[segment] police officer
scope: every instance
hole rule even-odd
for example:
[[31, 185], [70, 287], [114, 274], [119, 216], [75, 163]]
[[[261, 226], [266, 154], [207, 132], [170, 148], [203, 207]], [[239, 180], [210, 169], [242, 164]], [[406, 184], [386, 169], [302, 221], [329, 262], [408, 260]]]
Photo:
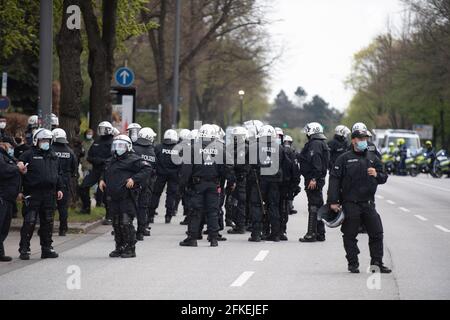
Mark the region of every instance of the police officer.
[[[106, 162], [111, 158], [111, 148], [113, 137], [113, 126], [107, 121], [99, 123], [97, 131], [99, 137], [96, 140], [92, 145], [88, 152], [87, 160], [93, 165], [92, 169], [84, 179], [79, 189], [79, 193], [82, 203], [81, 213], [90, 214], [90, 198], [89, 191], [91, 187], [99, 182], [102, 173], [105, 167]], [[112, 217], [107, 216], [107, 220]], [[108, 209], [107, 214], [108, 216]]]
[[136, 142], [138, 138], [138, 134], [141, 128], [142, 128], [140, 124], [136, 123], [132, 123], [128, 125], [127, 130], [128, 135], [133, 143], [135, 143]]
[[[252, 168], [249, 177], [249, 182], [251, 186], [250, 199], [252, 226], [251, 236], [248, 240], [252, 242], [259, 242], [264, 239], [269, 241], [280, 242], [280, 215], [279, 211], [280, 199], [280, 185], [283, 180], [283, 169], [285, 166], [285, 161], [289, 161], [285, 155], [283, 149], [276, 141], [276, 133], [274, 128], [269, 125], [264, 125], [259, 131], [258, 137], [257, 141], [249, 145], [250, 161]], [[256, 156], [256, 164], [252, 164], [252, 155]]]
[[285, 135], [283, 139], [283, 144], [285, 152], [291, 161], [293, 166], [292, 171], [293, 169], [292, 177], [296, 177], [298, 182], [293, 185], [290, 189], [288, 204], [288, 211], [289, 215], [297, 214], [297, 209], [296, 211], [294, 207], [293, 202], [296, 196], [300, 193], [301, 189], [299, 185], [300, 181], [300, 166], [298, 162], [297, 156], [297, 152], [293, 145], [293, 140], [291, 136]]
[[172, 156], [179, 156], [180, 150], [174, 147], [178, 144], [178, 135], [175, 130], [169, 129], [164, 134], [163, 143], [155, 147], [157, 174], [156, 182], [155, 182], [150, 205], [150, 221], [152, 222], [156, 213], [156, 209], [159, 205], [160, 197], [167, 183], [166, 197], [166, 201], [165, 205], [166, 209], [165, 219], [165, 223], [170, 223], [171, 219], [175, 212], [176, 193], [178, 192], [178, 176], [180, 165], [173, 162]]
[[51, 146], [53, 139], [53, 135], [51, 131], [44, 129], [38, 129], [35, 133], [33, 139], [34, 146], [29, 150], [22, 154], [19, 160], [28, 165], [27, 168], [27, 173], [23, 175], [23, 192], [25, 205], [23, 225], [21, 229], [20, 251], [20, 259], [24, 260], [28, 260], [30, 256], [30, 243], [38, 215], [40, 222], [40, 226], [39, 233], [42, 250], [41, 258], [57, 258], [58, 254], [53, 250], [52, 243], [52, 237], [54, 217], [54, 213], [56, 205], [56, 200], [62, 200], [64, 195], [62, 191], [64, 188], [60, 167], [60, 161], [56, 154], [52, 151]]
[[234, 222], [235, 226], [231, 229], [227, 231], [230, 234], [245, 234], [246, 211], [247, 195], [247, 178], [250, 172], [247, 137], [248, 133], [247, 129], [243, 127], [235, 127], [232, 131], [232, 142], [226, 147], [227, 155], [227, 163], [232, 163], [236, 179], [236, 187], [232, 192], [229, 188], [226, 204], [226, 208], [229, 218]]
[[331, 170], [334, 166], [336, 159], [342, 154], [349, 150], [350, 145], [347, 139], [347, 135], [351, 133], [349, 128], [343, 125], [338, 125], [335, 129], [335, 134], [332, 140], [328, 141], [328, 146], [330, 150], [330, 154], [329, 169]]
[[60, 223], [59, 228], [59, 236], [65, 236], [68, 229], [67, 218], [68, 220], [68, 208], [72, 193], [71, 188], [71, 179], [77, 175], [78, 161], [72, 149], [68, 145], [66, 132], [62, 129], [58, 128], [52, 131], [54, 138], [54, 142], [52, 146], [52, 149], [59, 158], [64, 188], [62, 191], [64, 195], [62, 199], [57, 201], [57, 206], [59, 214], [59, 219]]
[[[187, 200], [188, 202], [188, 197], [186, 194], [185, 190], [181, 189], [179, 185], [179, 188], [177, 194], [175, 206], [175, 212], [179, 211], [178, 210], [180, 200], [182, 202], [183, 210], [183, 215], [185, 216], [184, 220], [179, 223], [182, 225], [188, 225], [188, 205]], [[190, 149], [191, 143], [191, 130], [187, 129], [182, 129], [179, 133], [179, 142], [178, 146], [182, 151], [185, 147]]]
[[133, 224], [133, 220], [137, 212], [137, 197], [140, 189], [145, 189], [152, 172], [152, 168], [150, 163], [132, 151], [132, 140], [126, 135], [119, 135], [113, 140], [112, 147], [113, 156], [106, 164], [102, 179], [99, 184], [100, 189], [105, 192], [108, 203], [108, 209], [113, 218], [113, 224], [115, 243], [115, 249], [110, 253], [110, 257], [114, 257], [131, 258], [136, 256], [135, 250], [136, 234]]
[[407, 149], [404, 138], [399, 138], [397, 141], [397, 146], [398, 150], [397, 153], [399, 158], [398, 167], [398, 174], [402, 176], [406, 176], [407, 174], [406, 167]]
[[317, 221], [317, 213], [319, 209], [323, 204], [323, 198], [322, 189], [325, 183], [325, 178], [327, 173], [329, 158], [329, 149], [326, 143], [326, 138], [323, 133], [323, 126], [315, 121], [306, 125], [304, 129], [308, 140], [304, 147], [299, 155], [300, 168], [301, 173], [305, 180], [305, 188], [308, 200], [308, 230], [304, 237], [299, 239], [300, 242], [306, 242], [325, 241], [325, 227], [322, 221]]
[[14, 139], [6, 133], [5, 129], [7, 124], [7, 120], [4, 116], [0, 115], [0, 142], [4, 142], [8, 143], [12, 146], [14, 146], [16, 145]]
[[434, 149], [431, 141], [426, 141], [425, 144], [425, 157], [426, 159], [430, 159], [429, 166], [429, 171], [434, 174], [434, 166], [436, 158], [436, 153]]
[[27, 170], [23, 162], [18, 162], [13, 158], [14, 150], [9, 143], [0, 142], [0, 262], [7, 262], [12, 260], [12, 258], [5, 255], [5, 252], [3, 243], [8, 235], [13, 211], [16, 201], [20, 191], [21, 181], [21, 174], [25, 174]]
[[144, 240], [144, 236], [150, 236], [150, 229], [148, 226], [148, 217], [149, 213], [148, 210], [151, 198], [152, 183], [154, 183], [156, 170], [156, 157], [153, 144], [156, 134], [151, 128], [146, 127], [139, 130], [136, 140], [133, 143], [133, 149], [137, 155], [138, 155], [145, 161], [149, 162], [152, 168], [151, 174], [148, 178], [147, 183], [142, 188], [139, 195], [138, 204], [137, 220], [138, 226], [136, 235], [136, 239], [140, 241]]
[[357, 244], [357, 239], [358, 231], [361, 221], [366, 228], [369, 238], [369, 246], [371, 258], [371, 265], [377, 267], [381, 273], [389, 273], [392, 271], [383, 265], [383, 229], [381, 219], [375, 208], [374, 197], [378, 185], [386, 183], [388, 176], [383, 172], [381, 160], [372, 152], [368, 151], [368, 145], [367, 141], [369, 136], [367, 130], [352, 130], [352, 150], [345, 153], [339, 157], [330, 173], [328, 195], [327, 203], [330, 204], [330, 209], [337, 211], [342, 206], [345, 216], [341, 230], [343, 234], [343, 240], [348, 262], [348, 270], [352, 273], [359, 273], [359, 265], [358, 258], [359, 250]]
[[26, 128], [25, 136], [26, 142], [30, 147], [33, 146], [33, 135], [35, 131], [35, 130], [39, 128], [39, 120], [38, 115], [33, 115], [28, 118], [27, 130]]
[[[352, 127], [352, 132], [355, 131], [366, 131], [369, 136], [369, 140], [367, 141], [368, 145], [368, 151], [371, 152], [372, 152], [381, 160], [382, 157], [381, 154], [375, 144], [370, 140], [373, 136], [372, 134], [365, 124], [361, 122], [357, 122], [359, 123], [355, 123]], [[352, 150], [352, 145], [350, 144], [348, 148], [348, 152]]]
[[218, 218], [220, 195], [220, 180], [224, 177], [229, 180], [230, 184], [234, 184], [234, 177], [224, 164], [225, 158], [225, 152], [223, 149], [223, 144], [214, 140], [215, 132], [213, 125], [205, 124], [200, 128], [199, 133], [200, 140], [193, 144], [191, 151], [191, 159], [182, 159], [184, 160], [180, 173], [180, 183], [182, 187], [191, 190], [191, 204], [193, 209], [188, 212], [192, 215], [189, 220], [188, 231], [188, 237], [180, 243], [180, 246], [197, 246], [197, 239], [201, 238], [201, 225], [202, 215], [206, 215], [208, 235], [208, 240], [213, 248], [218, 246], [218, 235], [219, 227]]

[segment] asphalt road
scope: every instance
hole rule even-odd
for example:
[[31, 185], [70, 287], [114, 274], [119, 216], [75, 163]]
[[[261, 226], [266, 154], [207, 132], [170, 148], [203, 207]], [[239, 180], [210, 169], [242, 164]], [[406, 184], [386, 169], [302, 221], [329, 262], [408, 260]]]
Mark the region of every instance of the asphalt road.
[[[109, 227], [102, 227], [87, 236], [78, 236], [55, 247], [61, 258], [53, 260], [40, 260], [38, 254], [32, 255], [32, 260], [26, 262], [15, 259], [12, 263], [0, 264], [0, 299], [201, 299], [393, 299], [450, 299], [450, 179], [435, 180], [422, 175], [416, 178], [404, 177], [391, 177], [386, 185], [380, 187], [376, 198], [377, 208], [382, 217], [385, 231], [385, 264], [393, 268], [394, 272], [388, 275], [373, 275], [365, 272], [370, 262], [366, 235], [359, 235], [361, 274], [354, 275], [347, 272], [340, 229], [327, 230], [327, 242], [302, 244], [297, 239], [305, 233], [307, 223], [306, 204], [304, 192], [296, 199], [295, 206], [299, 214], [291, 216], [288, 226], [288, 242], [273, 243], [269, 242], [251, 243], [247, 241], [248, 235], [226, 235], [228, 241], [219, 243], [219, 247], [211, 248], [206, 240], [200, 241], [197, 248], [179, 247], [178, 242], [184, 239], [186, 228], [178, 223], [183, 217], [177, 216], [169, 226], [163, 223], [163, 214], [158, 215], [152, 229], [152, 236], [137, 244], [137, 259], [109, 259], [108, 255], [114, 246]], [[71, 265], [80, 271], [80, 290], [67, 286]], [[17, 237], [12, 235], [7, 241], [17, 241]]]

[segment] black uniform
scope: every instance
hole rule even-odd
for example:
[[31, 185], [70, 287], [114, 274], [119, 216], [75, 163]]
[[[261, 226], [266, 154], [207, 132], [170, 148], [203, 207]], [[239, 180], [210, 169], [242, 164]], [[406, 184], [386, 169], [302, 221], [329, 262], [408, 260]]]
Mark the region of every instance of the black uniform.
[[228, 145], [226, 149], [227, 151], [227, 156], [233, 165], [233, 168], [236, 179], [236, 184], [235, 189], [231, 191], [230, 188], [227, 192], [226, 209], [226, 219], [230, 219], [235, 225], [235, 227], [227, 233], [245, 233], [246, 212], [247, 194], [247, 179], [251, 168], [249, 163], [248, 144], [247, 142], [239, 143], [235, 140], [233, 143]]
[[[111, 158], [106, 165], [104, 173], [104, 180], [106, 184], [106, 197], [108, 204], [108, 209], [113, 219], [113, 225], [116, 248], [111, 254], [111, 257], [135, 257], [135, 252], [136, 234], [133, 224], [133, 220], [137, 212], [137, 198], [140, 190], [148, 187], [149, 179], [152, 173], [152, 169], [151, 164], [140, 156], [133, 152], [126, 152], [124, 155]], [[127, 189], [126, 185], [129, 178], [133, 179], [135, 185], [133, 189]]]
[[230, 168], [224, 164], [225, 160], [225, 152], [223, 149], [223, 144], [217, 141], [211, 142], [205, 139], [201, 144], [198, 142], [191, 146], [191, 163], [183, 163], [180, 173], [180, 183], [182, 187], [187, 189], [190, 195], [190, 203], [192, 207], [188, 228], [188, 238], [179, 245], [196, 245], [196, 240], [202, 236], [199, 234], [202, 215], [206, 215], [208, 235], [208, 239], [212, 246], [217, 246], [217, 241], [219, 228], [218, 217], [220, 197], [220, 182], [222, 178], [227, 178], [232, 185], [234, 182], [234, 177], [228, 169]]
[[25, 255], [29, 254], [30, 250], [30, 242], [35, 226], [37, 217], [39, 214], [40, 226], [39, 233], [41, 246], [43, 253], [52, 251], [52, 236], [54, 217], [54, 213], [56, 205], [56, 195], [57, 191], [62, 191], [64, 188], [59, 159], [52, 149], [45, 151], [35, 146], [29, 150], [22, 154], [19, 160], [25, 164], [28, 163], [27, 172], [23, 177], [23, 194], [25, 198], [25, 205], [23, 225], [21, 231], [21, 238], [19, 252]]
[[[383, 184], [387, 181], [388, 175], [383, 172], [381, 160], [373, 153], [368, 151], [362, 152], [357, 152], [353, 150], [347, 152], [338, 158], [330, 174], [327, 203], [332, 204], [342, 204], [345, 215], [345, 217], [342, 227], [344, 247], [346, 252], [346, 257], [350, 266], [357, 267], [359, 250], [357, 246], [357, 236], [359, 227], [361, 223], [366, 227], [369, 238], [369, 245], [372, 265], [382, 265], [383, 251], [383, 229], [381, 219], [375, 208], [374, 197], [378, 185]], [[367, 172], [368, 168], [375, 168], [377, 172], [377, 177], [369, 176]]]
[[[272, 140], [265, 142], [261, 139], [256, 140], [258, 141], [250, 144], [249, 149], [250, 154], [257, 153], [257, 164], [252, 164], [248, 182], [251, 188], [250, 195], [250, 208], [252, 224], [252, 231], [250, 241], [260, 241], [263, 236], [267, 240], [279, 241], [280, 233], [281, 232], [279, 207], [280, 203], [280, 186], [283, 181], [283, 170], [286, 166], [286, 162], [290, 160], [285, 155], [283, 148]], [[262, 214], [264, 209], [266, 215]]]
[[15, 206], [16, 199], [20, 191], [21, 181], [21, 175], [17, 166], [15, 159], [11, 158], [3, 148], [0, 148], [0, 262], [5, 253], [3, 243], [9, 232], [10, 225], [14, 206]]
[[344, 137], [339, 135], [335, 135], [332, 140], [328, 141], [328, 146], [330, 150], [330, 154], [329, 169], [331, 170], [334, 166], [334, 164], [337, 158], [344, 153], [349, 150], [350, 146], [348, 140]]
[[155, 210], [158, 208], [161, 195], [167, 183], [166, 198], [166, 202], [165, 204], [166, 210], [165, 219], [168, 224], [175, 212], [176, 196], [178, 189], [178, 176], [180, 165], [173, 163], [171, 156], [180, 155], [180, 148], [175, 148], [176, 144], [168, 144], [164, 143], [155, 147], [156, 161], [156, 169], [157, 177], [154, 186], [149, 210], [150, 212], [150, 217], [152, 217], [156, 214]]
[[64, 189], [62, 190], [64, 195], [62, 199], [57, 201], [57, 206], [59, 214], [60, 225], [59, 228], [60, 235], [64, 235], [68, 228], [67, 222], [68, 216], [68, 206], [73, 193], [71, 179], [76, 176], [78, 167], [77, 166], [78, 162], [77, 158], [71, 148], [67, 144], [57, 143], [55, 142], [52, 147], [53, 150], [58, 157], [59, 157]]
[[[300, 168], [301, 173], [305, 180], [305, 188], [308, 200], [308, 211], [309, 215], [308, 220], [308, 230], [306, 236], [301, 240], [313, 241], [318, 240], [322, 241], [325, 240], [325, 228], [323, 222], [317, 220], [317, 215], [318, 209], [324, 204], [322, 190], [325, 184], [325, 178], [327, 173], [329, 158], [329, 151], [325, 136], [322, 134], [313, 134], [310, 138], [299, 155]], [[312, 179], [315, 179], [316, 183], [316, 189], [312, 190], [308, 189], [308, 186]]]
[[136, 154], [140, 156], [143, 160], [149, 162], [152, 168], [152, 172], [148, 178], [148, 182], [145, 187], [142, 188], [139, 195], [138, 206], [137, 220], [138, 224], [137, 235], [139, 241], [146, 232], [144, 231], [148, 225], [149, 208], [152, 192], [152, 187], [155, 179], [156, 167], [156, 157], [153, 145], [148, 141], [139, 137], [136, 142], [133, 144], [133, 148]]
[[300, 169], [296, 155], [295, 150], [290, 147], [283, 146], [282, 148], [286, 156], [289, 161], [285, 161], [285, 166], [283, 169], [283, 180], [280, 186], [280, 204], [279, 208], [280, 212], [280, 234], [281, 240], [287, 240], [287, 225], [292, 206], [292, 203], [295, 197], [300, 191]]
[[13, 148], [16, 144], [14, 139], [6, 133], [6, 131], [2, 129], [0, 129], [0, 142], [3, 142], [11, 144], [12, 147], [13, 145]]
[[[79, 191], [80, 198], [82, 202], [82, 208], [83, 212], [90, 213], [90, 198], [89, 191], [91, 187], [99, 182], [101, 175], [104, 170], [106, 162], [111, 158], [111, 147], [113, 139], [113, 135], [109, 135], [105, 136], [102, 136], [93, 143], [88, 152], [87, 160], [93, 165], [92, 169], [84, 179], [80, 186]], [[109, 212], [107, 209], [107, 216]], [[110, 216], [107, 218], [111, 218]]]

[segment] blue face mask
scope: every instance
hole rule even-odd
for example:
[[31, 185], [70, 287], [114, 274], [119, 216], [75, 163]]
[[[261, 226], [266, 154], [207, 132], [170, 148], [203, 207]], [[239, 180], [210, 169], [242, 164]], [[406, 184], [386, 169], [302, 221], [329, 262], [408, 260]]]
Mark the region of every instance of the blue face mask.
[[362, 152], [366, 150], [368, 147], [368, 145], [367, 141], [360, 141], [358, 142], [357, 142], [356, 146], [357, 150]]
[[7, 152], [10, 157], [14, 157], [14, 149], [13, 148], [9, 148], [7, 151]]
[[276, 144], [281, 145], [282, 141], [280, 138], [276, 138]]
[[46, 142], [44, 142], [40, 144], [40, 149], [46, 151], [48, 151], [50, 147], [50, 143]]
[[118, 156], [122, 156], [127, 150], [124, 148], [117, 148], [115, 151], [115, 152]]

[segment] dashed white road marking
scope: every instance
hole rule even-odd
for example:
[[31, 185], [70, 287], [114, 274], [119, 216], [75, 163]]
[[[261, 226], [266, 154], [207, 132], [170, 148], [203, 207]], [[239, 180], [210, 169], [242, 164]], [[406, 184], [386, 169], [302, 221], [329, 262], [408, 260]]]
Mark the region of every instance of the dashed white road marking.
[[435, 225], [436, 228], [444, 232], [449, 233], [450, 233], [450, 230], [449, 230], [444, 227], [439, 225]]
[[388, 203], [392, 205], [395, 205], [395, 202], [391, 200], [387, 200]]
[[405, 212], [410, 212], [410, 210], [406, 208], [402, 207], [399, 207], [399, 209]]
[[263, 261], [268, 254], [269, 252], [269, 250], [261, 250], [258, 254], [254, 259], [254, 261]]
[[252, 271], [244, 271], [231, 285], [231, 287], [240, 287], [245, 284], [245, 282], [256, 272]]
[[384, 197], [380, 195], [376, 195], [374, 196], [378, 199], [384, 199]]
[[428, 219], [420, 215], [415, 215], [415, 217], [423, 221], [428, 221]]

